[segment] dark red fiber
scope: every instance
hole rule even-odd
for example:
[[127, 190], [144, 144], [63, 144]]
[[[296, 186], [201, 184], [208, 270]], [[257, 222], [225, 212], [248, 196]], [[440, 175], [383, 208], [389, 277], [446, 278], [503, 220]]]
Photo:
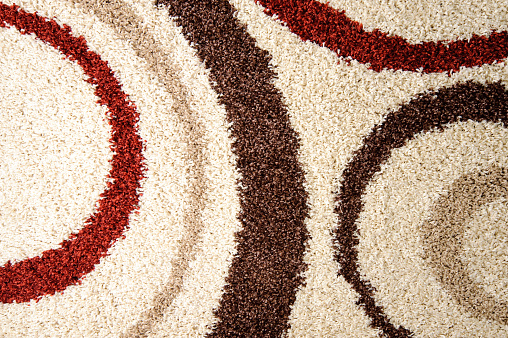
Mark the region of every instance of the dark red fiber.
[[256, 0], [260, 4], [266, 8], [265, 13], [272, 15], [276, 15], [278, 19], [285, 23], [292, 32], [296, 34], [304, 41], [311, 41], [321, 46], [325, 46], [342, 57], [349, 57], [365, 64], [370, 64], [370, 68], [376, 72], [385, 69], [413, 71], [421, 71], [425, 73], [458, 71], [462, 67], [480, 66], [484, 64], [492, 64], [503, 59], [508, 56], [508, 32], [492, 32], [488, 37], [484, 36], [473, 35], [469, 40], [426, 42], [411, 44], [401, 37], [397, 36], [391, 36], [378, 30], [366, 32], [361, 24], [350, 19], [344, 13], [316, 0]]
[[140, 182], [144, 175], [143, 143], [137, 132], [137, 124], [139, 116], [134, 105], [123, 91], [108, 65], [95, 53], [89, 50], [84, 37], [73, 37], [68, 26], [62, 27], [52, 20], [21, 10], [17, 5], [9, 6], [0, 3], [0, 27], [14, 26], [23, 34], [33, 34], [41, 40], [57, 49], [69, 59], [78, 63], [89, 78], [86, 81], [95, 86], [95, 95], [99, 97], [98, 103], [108, 107], [107, 117], [112, 128], [111, 149], [115, 152], [112, 159], [112, 169], [108, 176], [111, 180], [107, 185], [106, 191], [101, 194], [97, 210], [86, 222], [82, 230], [61, 243], [61, 247], [43, 252], [40, 256], [27, 259], [13, 264], [9, 262], [0, 269], [0, 299], [1, 303], [25, 302], [62, 291], [70, 285], [77, 284], [84, 275], [92, 271], [115, 241], [120, 237], [128, 226], [129, 214], [138, 208]]

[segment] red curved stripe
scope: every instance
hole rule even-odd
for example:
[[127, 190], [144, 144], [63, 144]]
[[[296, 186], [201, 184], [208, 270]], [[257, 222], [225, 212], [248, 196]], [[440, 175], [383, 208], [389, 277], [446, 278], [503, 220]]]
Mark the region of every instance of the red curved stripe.
[[385, 69], [413, 71], [421, 71], [425, 73], [458, 71], [462, 67], [480, 66], [484, 64], [491, 64], [508, 57], [508, 32], [492, 32], [488, 37], [475, 35], [470, 40], [458, 40], [446, 44], [442, 41], [411, 44], [401, 37], [397, 36], [390, 36], [378, 30], [371, 32], [366, 32], [361, 24], [350, 19], [341, 11], [332, 8], [328, 5], [314, 0], [257, 0], [265, 9], [266, 14], [276, 15], [278, 19], [285, 23], [292, 32], [296, 34], [304, 41], [310, 41], [326, 47], [343, 57], [350, 57], [364, 64], [370, 64], [370, 68], [376, 71]]
[[0, 3], [0, 27], [14, 26], [23, 34], [35, 34], [37, 38], [57, 49], [71, 60], [75, 60], [89, 77], [86, 81], [95, 86], [95, 94], [99, 98], [98, 103], [108, 106], [108, 119], [112, 129], [111, 148], [115, 153], [112, 159], [112, 169], [108, 176], [113, 181], [108, 183], [106, 191], [102, 193], [97, 212], [88, 219], [83, 229], [61, 243], [61, 247], [43, 252], [41, 256], [27, 259], [13, 265], [9, 262], [0, 269], [0, 303], [25, 302], [62, 291], [70, 285], [77, 284], [84, 275], [92, 271], [114, 242], [120, 237], [128, 226], [129, 214], [138, 207], [140, 181], [144, 176], [144, 169], [142, 152], [143, 144], [137, 132], [138, 115], [134, 105], [122, 91], [119, 83], [108, 66], [97, 54], [89, 50], [83, 37], [73, 37], [68, 26], [61, 27], [55, 21], [21, 10], [17, 5], [9, 6]]

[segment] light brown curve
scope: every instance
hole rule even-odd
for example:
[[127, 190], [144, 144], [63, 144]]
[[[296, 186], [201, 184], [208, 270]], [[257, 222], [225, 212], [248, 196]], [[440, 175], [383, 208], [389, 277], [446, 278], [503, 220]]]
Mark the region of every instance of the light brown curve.
[[476, 282], [470, 276], [467, 265], [463, 263], [459, 256], [462, 246], [465, 226], [479, 208], [500, 198], [508, 199], [508, 169], [494, 166], [485, 171], [471, 173], [464, 175], [452, 183], [447, 194], [438, 199], [429, 219], [421, 225], [425, 260], [434, 271], [436, 276], [440, 282], [458, 303], [468, 311], [476, 316], [508, 325], [508, 304], [497, 299], [492, 295], [488, 293]]
[[207, 161], [205, 154], [204, 128], [192, 114], [184, 86], [177, 75], [183, 71], [172, 62], [165, 52], [159, 46], [150, 32], [142, 25], [143, 19], [136, 15], [130, 5], [120, 0], [68, 0], [72, 3], [76, 4], [91, 12], [103, 22], [110, 26], [122, 39], [129, 41], [137, 56], [144, 59], [148, 65], [148, 70], [157, 76], [166, 90], [174, 100], [173, 111], [167, 113], [176, 113], [180, 123], [184, 126], [187, 148], [185, 161], [193, 164], [192, 169], [186, 173], [190, 187], [188, 205], [184, 218], [187, 229], [178, 245], [178, 253], [171, 263], [172, 269], [172, 275], [161, 292], [154, 297], [152, 306], [147, 312], [143, 313], [135, 324], [127, 329], [121, 337], [146, 337], [153, 327], [162, 317], [165, 311], [171, 304], [182, 289], [185, 273], [195, 256], [194, 248], [199, 238], [203, 225], [201, 215], [204, 209], [206, 197], [205, 193], [207, 186], [205, 176], [205, 168]]

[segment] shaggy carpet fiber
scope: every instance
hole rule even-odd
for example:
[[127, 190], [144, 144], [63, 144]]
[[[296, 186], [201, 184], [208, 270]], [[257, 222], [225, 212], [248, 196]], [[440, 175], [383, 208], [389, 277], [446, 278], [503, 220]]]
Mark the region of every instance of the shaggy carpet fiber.
[[106, 0], [0, 0], [0, 337], [388, 337], [508, 337], [508, 4], [507, 0]]

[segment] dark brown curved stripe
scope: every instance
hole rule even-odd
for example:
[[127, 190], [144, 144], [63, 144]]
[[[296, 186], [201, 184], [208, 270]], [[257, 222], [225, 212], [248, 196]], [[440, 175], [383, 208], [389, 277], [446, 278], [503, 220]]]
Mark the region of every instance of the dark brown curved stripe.
[[298, 146], [298, 137], [291, 127], [287, 112], [282, 103], [281, 95], [273, 84], [275, 73], [269, 67], [270, 58], [268, 53], [256, 47], [255, 41], [235, 17], [234, 10], [227, 0], [159, 0], [158, 5], [166, 5], [187, 38], [195, 47], [198, 55], [210, 71], [210, 82], [226, 109], [228, 121], [232, 123], [233, 151], [237, 158], [237, 167], [242, 177], [239, 182], [241, 210], [238, 216], [244, 228], [236, 234], [237, 252], [229, 271], [224, 294], [215, 312], [218, 322], [209, 336], [224, 337], [228, 336], [276, 337], [284, 333], [289, 327], [288, 320], [291, 305], [295, 302], [297, 288], [303, 284], [302, 272], [307, 268], [303, 261], [304, 251], [309, 234], [304, 225], [304, 220], [308, 214], [307, 195], [303, 187], [304, 175], [297, 158]]
[[472, 82], [468, 82], [448, 88], [444, 88], [434, 93], [418, 96], [395, 112], [389, 114], [384, 122], [374, 128], [369, 136], [365, 138], [363, 146], [355, 153], [353, 158], [343, 173], [342, 182], [337, 198], [338, 203], [335, 211], [338, 216], [339, 225], [335, 233], [335, 242], [337, 249], [337, 260], [341, 267], [340, 273], [360, 296], [358, 303], [364, 308], [365, 312], [371, 319], [371, 326], [380, 329], [386, 337], [407, 337], [413, 334], [403, 327], [397, 328], [391, 323], [381, 307], [375, 304], [374, 295], [375, 290], [368, 281], [360, 277], [357, 246], [359, 243], [358, 230], [356, 222], [363, 208], [362, 197], [368, 184], [375, 174], [390, 156], [392, 150], [403, 146], [417, 134], [433, 130], [440, 131], [444, 130], [447, 124], [463, 120], [501, 122], [506, 126], [508, 118], [508, 93], [501, 83], [484, 85]]

